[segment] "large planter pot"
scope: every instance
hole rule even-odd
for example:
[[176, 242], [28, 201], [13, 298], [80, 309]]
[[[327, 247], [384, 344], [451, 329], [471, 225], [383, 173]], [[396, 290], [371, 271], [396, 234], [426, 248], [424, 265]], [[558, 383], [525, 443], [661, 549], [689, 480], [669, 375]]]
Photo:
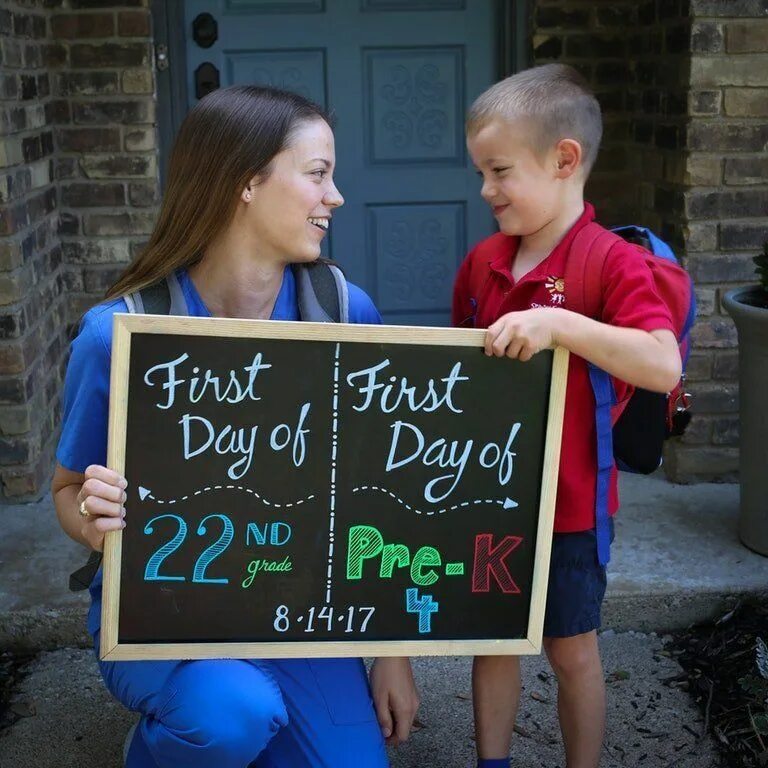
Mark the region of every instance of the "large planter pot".
[[740, 457], [740, 481], [741, 489], [739, 535], [743, 543], [760, 554], [768, 556], [768, 307], [765, 294], [758, 286], [729, 291], [724, 298], [724, 306], [735, 322], [739, 339]]

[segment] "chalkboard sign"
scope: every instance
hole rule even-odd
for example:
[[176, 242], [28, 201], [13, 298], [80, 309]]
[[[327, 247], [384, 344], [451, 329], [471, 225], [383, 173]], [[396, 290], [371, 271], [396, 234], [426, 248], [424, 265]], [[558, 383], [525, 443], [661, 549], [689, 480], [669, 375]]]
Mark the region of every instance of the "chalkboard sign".
[[566, 350], [544, 351], [528, 363], [486, 357], [482, 352], [483, 331], [116, 315], [113, 341], [108, 464], [128, 478], [126, 529], [107, 535], [101, 647], [105, 659], [531, 653], [540, 649], [559, 455], [567, 364]]

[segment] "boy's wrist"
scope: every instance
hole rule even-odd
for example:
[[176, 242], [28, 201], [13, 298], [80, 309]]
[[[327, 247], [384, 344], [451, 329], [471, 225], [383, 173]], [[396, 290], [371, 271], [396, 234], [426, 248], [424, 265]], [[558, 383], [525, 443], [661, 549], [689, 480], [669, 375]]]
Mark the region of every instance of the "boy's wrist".
[[558, 308], [557, 310], [547, 310], [549, 318], [549, 324], [552, 343], [552, 346], [565, 346], [563, 336], [565, 330], [574, 313], [567, 310]]

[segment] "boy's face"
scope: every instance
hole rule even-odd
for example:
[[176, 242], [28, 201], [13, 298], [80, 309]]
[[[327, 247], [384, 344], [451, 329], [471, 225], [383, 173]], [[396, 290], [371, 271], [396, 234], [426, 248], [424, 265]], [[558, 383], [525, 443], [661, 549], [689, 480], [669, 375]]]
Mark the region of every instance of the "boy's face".
[[542, 157], [532, 149], [531, 132], [533, 128], [524, 121], [511, 122], [497, 119], [488, 123], [467, 139], [468, 150], [474, 164], [483, 180], [481, 196], [491, 206], [501, 231], [507, 235], [526, 236], [536, 233], [557, 217], [563, 205], [562, 174], [558, 172], [558, 152], [555, 146]]

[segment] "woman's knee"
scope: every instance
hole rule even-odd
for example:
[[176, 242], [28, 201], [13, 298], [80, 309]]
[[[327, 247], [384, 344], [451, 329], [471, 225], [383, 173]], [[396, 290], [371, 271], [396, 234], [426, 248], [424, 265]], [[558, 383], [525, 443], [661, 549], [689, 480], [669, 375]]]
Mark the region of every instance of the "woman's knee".
[[254, 760], [280, 728], [287, 724], [288, 718], [279, 688], [269, 675], [247, 661], [199, 661], [180, 665], [167, 682], [168, 703], [149, 726], [160, 754], [169, 750], [182, 759], [179, 763], [190, 766], [243, 766]]

